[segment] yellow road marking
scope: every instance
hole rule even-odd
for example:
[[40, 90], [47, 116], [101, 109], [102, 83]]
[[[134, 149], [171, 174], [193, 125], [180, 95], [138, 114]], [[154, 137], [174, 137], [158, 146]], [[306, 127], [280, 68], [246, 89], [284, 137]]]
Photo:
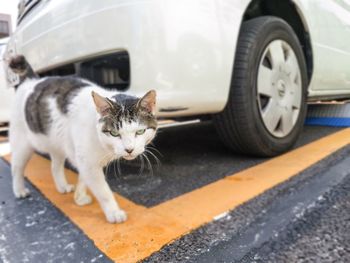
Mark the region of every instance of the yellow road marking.
[[[135, 262], [144, 258], [159, 250], [164, 245], [196, 228], [210, 221], [216, 216], [246, 202], [267, 190], [287, 180], [317, 162], [350, 143], [350, 129], [345, 129], [263, 163], [222, 179], [198, 189], [148, 209], [136, 204], [116, 194], [121, 207], [127, 211], [129, 217], [126, 223], [115, 225], [106, 223], [103, 215], [96, 201], [89, 206], [79, 207], [74, 204], [72, 194], [62, 195], [56, 192], [50, 172], [50, 162], [43, 158], [36, 155], [32, 159], [26, 170], [26, 175], [33, 184], [56, 206], [65, 214], [92, 239], [97, 247], [112, 259], [118, 262]], [[68, 180], [73, 183], [76, 181], [76, 173], [66, 170]], [[8, 155], [6, 159], [11, 159]]]

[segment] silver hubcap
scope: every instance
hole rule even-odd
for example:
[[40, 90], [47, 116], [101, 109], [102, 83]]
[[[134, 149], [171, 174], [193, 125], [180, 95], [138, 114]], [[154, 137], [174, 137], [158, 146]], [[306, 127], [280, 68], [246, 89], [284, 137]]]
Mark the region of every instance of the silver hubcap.
[[257, 97], [260, 115], [266, 128], [273, 136], [281, 138], [287, 136], [292, 130], [297, 122], [300, 111], [302, 98], [302, 88], [300, 68], [295, 53], [287, 42], [280, 40], [274, 40], [266, 47], [259, 65], [257, 83]]

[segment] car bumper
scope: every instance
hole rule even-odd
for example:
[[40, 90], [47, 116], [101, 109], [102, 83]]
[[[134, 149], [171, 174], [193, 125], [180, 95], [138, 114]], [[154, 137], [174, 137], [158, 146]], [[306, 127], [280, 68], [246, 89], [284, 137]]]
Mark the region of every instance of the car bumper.
[[179, 116], [220, 112], [224, 107], [228, 97], [234, 58], [234, 53], [245, 3], [230, 3], [236, 1], [215, 1], [211, 0], [199, 1], [156, 0], [152, 1], [121, 0], [117, 1], [106, 0], [100, 1], [88, 0], [84, 1], [84, 6], [79, 5], [79, 1], [65, 0], [63, 1], [42, 1], [22, 22], [12, 39], [15, 44], [17, 53], [25, 54], [30, 62], [36, 70], [43, 71], [69, 63], [120, 51], [127, 51], [130, 58], [130, 86], [127, 92], [134, 95], [140, 96], [150, 89], [156, 89], [158, 93], [158, 107], [160, 116]]

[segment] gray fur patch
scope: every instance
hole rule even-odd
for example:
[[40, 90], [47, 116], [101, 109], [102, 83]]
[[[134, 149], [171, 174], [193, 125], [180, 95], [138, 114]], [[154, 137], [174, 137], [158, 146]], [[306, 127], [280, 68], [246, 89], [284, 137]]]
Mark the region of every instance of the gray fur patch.
[[16, 85], [14, 86], [16, 90], [20, 84], [21, 85], [27, 78], [38, 78], [38, 75], [34, 72], [32, 68], [23, 55], [17, 55], [10, 60], [9, 65], [9, 66], [15, 74], [16, 73], [19, 77], [19, 83]]
[[68, 107], [71, 102], [72, 98], [77, 95], [80, 89], [89, 85], [85, 83], [80, 79], [72, 77], [51, 77], [41, 82], [35, 87], [33, 92], [28, 98], [26, 102], [25, 109], [25, 115], [27, 123], [30, 129], [35, 133], [41, 133], [46, 134], [49, 129], [51, 120], [50, 113], [48, 106], [48, 98], [55, 98], [56, 100], [58, 109], [64, 114], [68, 114]]
[[110, 110], [110, 114], [102, 118], [100, 121], [104, 123], [102, 130], [103, 131], [119, 130], [123, 126], [123, 121], [131, 123], [131, 122], [136, 121], [143, 124], [149, 128], [156, 129], [157, 127], [157, 123], [156, 119], [154, 115], [148, 112], [143, 109], [138, 105], [139, 99], [135, 97], [123, 94], [118, 94], [112, 97], [110, 101], [113, 106]]

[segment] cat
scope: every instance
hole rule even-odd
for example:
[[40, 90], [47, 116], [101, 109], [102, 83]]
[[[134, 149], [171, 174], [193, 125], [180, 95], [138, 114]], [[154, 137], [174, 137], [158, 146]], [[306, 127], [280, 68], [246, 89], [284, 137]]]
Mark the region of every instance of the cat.
[[[12, 159], [13, 193], [18, 198], [23, 198], [29, 195], [29, 190], [25, 187], [24, 176], [24, 168], [34, 151], [49, 154], [51, 161], [51, 169], [56, 188], [61, 193], [68, 193], [75, 190], [74, 197], [76, 204], [83, 205], [91, 203], [92, 199], [87, 192], [87, 186], [98, 201], [109, 223], [120, 223], [127, 219], [126, 213], [119, 207], [110, 188], [105, 179], [103, 167], [113, 160], [120, 158], [131, 160], [142, 154], [147, 146], [155, 137], [157, 129], [157, 121], [155, 116], [156, 102], [156, 90], [151, 90], [141, 98], [120, 94], [115, 91], [106, 90], [87, 80], [76, 77], [50, 77], [40, 78], [21, 54], [10, 59], [9, 68], [19, 76], [19, 83], [15, 86], [16, 90], [14, 105], [10, 121], [9, 138], [12, 151]], [[64, 172], [64, 165], [66, 158], [78, 171], [79, 175], [76, 187], [67, 182]]]

